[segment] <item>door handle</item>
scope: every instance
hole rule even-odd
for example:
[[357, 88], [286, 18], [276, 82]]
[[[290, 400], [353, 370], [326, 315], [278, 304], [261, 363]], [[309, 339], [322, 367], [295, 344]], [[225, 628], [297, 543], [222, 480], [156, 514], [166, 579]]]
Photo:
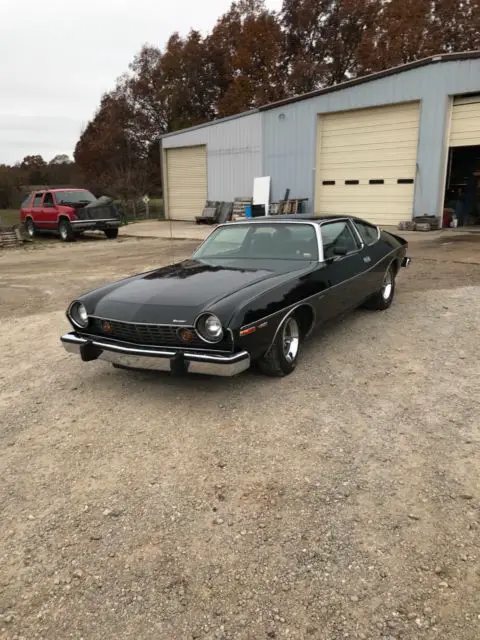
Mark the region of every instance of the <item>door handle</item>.
[[369, 256], [365, 256], [363, 259], [363, 260], [365, 263], [369, 263], [371, 262], [371, 258]]

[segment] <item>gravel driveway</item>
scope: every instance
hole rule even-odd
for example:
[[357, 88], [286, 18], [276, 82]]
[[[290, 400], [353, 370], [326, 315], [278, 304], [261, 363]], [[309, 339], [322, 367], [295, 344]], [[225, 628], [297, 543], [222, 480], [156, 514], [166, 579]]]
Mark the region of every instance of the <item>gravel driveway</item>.
[[33, 249], [0, 253], [0, 638], [75, 640], [303, 639], [476, 640], [480, 637], [480, 413], [479, 389], [480, 261], [480, 243], [469, 240], [446, 246], [420, 241], [411, 246], [415, 262], [399, 277], [395, 304], [386, 313], [356, 312], [328, 331], [313, 337], [295, 374], [283, 379], [267, 379], [249, 372], [235, 379], [187, 378], [115, 370], [104, 363], [83, 364], [62, 350], [58, 336], [67, 329], [64, 308], [75, 295], [98, 284], [187, 254], [194, 244], [143, 240], [98, 241], [85, 239], [72, 246], [48, 241]]

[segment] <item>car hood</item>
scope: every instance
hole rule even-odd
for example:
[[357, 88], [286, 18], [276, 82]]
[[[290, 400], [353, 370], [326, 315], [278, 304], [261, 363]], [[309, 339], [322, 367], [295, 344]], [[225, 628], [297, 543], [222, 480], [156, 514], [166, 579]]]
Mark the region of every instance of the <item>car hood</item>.
[[[221, 316], [221, 300], [249, 287], [269, 280], [269, 286], [274, 286], [276, 279], [280, 283], [293, 273], [305, 269], [306, 263], [302, 261], [285, 261], [281, 260], [267, 261], [205, 261], [190, 260], [165, 267], [121, 281], [87, 294], [83, 299], [89, 314], [102, 318], [128, 322], [162, 324], [192, 324], [199, 313], [216, 305], [216, 311]], [[228, 321], [224, 316], [221, 321]]]

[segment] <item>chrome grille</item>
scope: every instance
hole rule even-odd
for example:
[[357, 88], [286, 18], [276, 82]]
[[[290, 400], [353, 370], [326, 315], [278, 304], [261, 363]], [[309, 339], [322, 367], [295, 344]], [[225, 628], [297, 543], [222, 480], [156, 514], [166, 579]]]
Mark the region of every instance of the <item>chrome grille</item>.
[[90, 333], [125, 342], [146, 345], [165, 346], [230, 351], [232, 348], [232, 341], [228, 332], [222, 341], [214, 345], [211, 345], [204, 342], [196, 335], [192, 341], [188, 342], [182, 341], [178, 335], [179, 329], [186, 328], [193, 331], [193, 327], [180, 327], [165, 325], [143, 324], [134, 324], [111, 320], [92, 318], [88, 331]]

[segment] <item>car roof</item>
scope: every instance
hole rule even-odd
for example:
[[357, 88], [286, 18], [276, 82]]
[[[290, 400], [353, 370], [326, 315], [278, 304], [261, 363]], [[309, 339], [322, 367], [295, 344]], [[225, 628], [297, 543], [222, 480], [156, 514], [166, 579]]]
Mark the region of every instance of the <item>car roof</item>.
[[80, 188], [74, 188], [66, 187], [64, 188], [58, 187], [56, 188], [48, 188], [34, 189], [31, 193], [36, 192], [34, 193], [52, 192], [56, 192], [75, 191], [85, 191], [88, 189]]
[[348, 219], [354, 222], [360, 222], [368, 224], [373, 224], [358, 217], [350, 215], [332, 214], [331, 215], [315, 216], [311, 214], [275, 214], [277, 215], [262, 216], [235, 221], [236, 223], [247, 222], [255, 223], [268, 222], [279, 223], [287, 221], [302, 221], [319, 224], [328, 221], [332, 221], [340, 219]]

